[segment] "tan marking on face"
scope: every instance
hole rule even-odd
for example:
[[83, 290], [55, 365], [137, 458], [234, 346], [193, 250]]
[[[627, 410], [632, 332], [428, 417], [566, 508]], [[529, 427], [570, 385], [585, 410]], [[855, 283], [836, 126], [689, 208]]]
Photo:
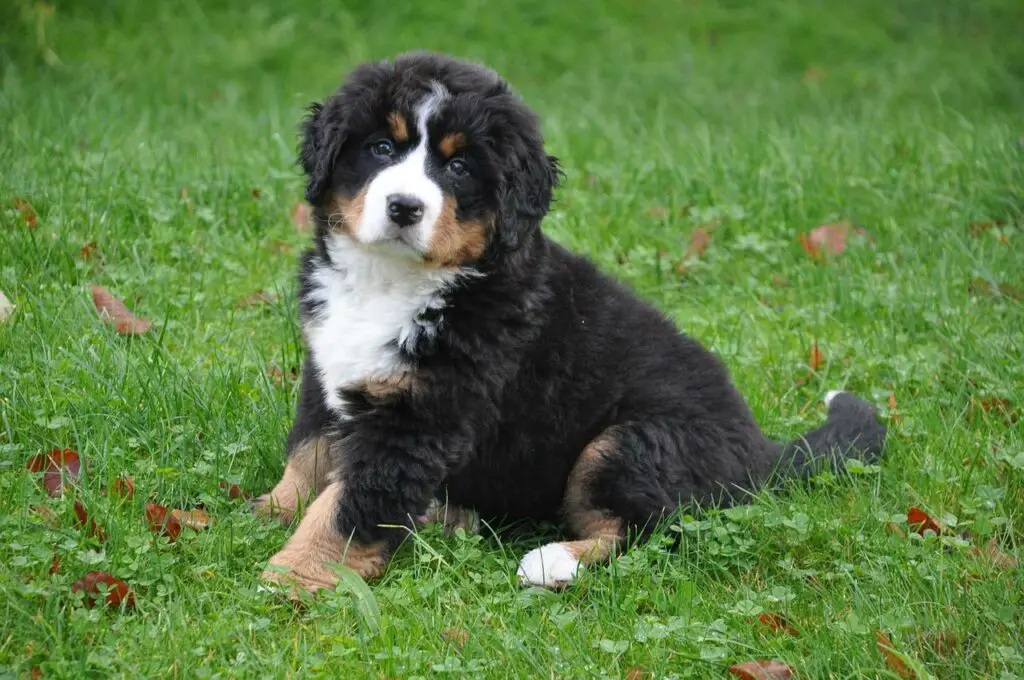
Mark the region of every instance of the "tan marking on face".
[[364, 187], [354, 197], [336, 196], [332, 205], [332, 210], [328, 218], [328, 225], [333, 232], [346, 234], [353, 237], [363, 213], [368, 188]]
[[340, 563], [354, 570], [364, 579], [376, 579], [383, 573], [387, 562], [386, 545], [382, 542], [369, 545], [364, 545], [341, 535], [334, 526], [337, 506], [343, 492], [343, 482], [331, 482], [310, 506], [295, 532], [282, 549], [270, 559], [268, 566], [276, 568], [264, 570], [263, 579], [291, 588], [293, 596], [298, 588], [312, 592], [324, 587], [332, 588], [338, 583], [338, 577], [327, 565], [331, 563]]
[[438, 147], [441, 154], [446, 158], [451, 158], [458, 150], [466, 145], [466, 137], [461, 133], [453, 133], [445, 136], [440, 142]]
[[388, 115], [387, 120], [388, 124], [393, 140], [397, 143], [403, 143], [407, 141], [409, 137], [408, 132], [408, 126], [405, 118], [401, 113], [394, 111]]
[[329, 441], [323, 437], [314, 437], [301, 442], [290, 454], [282, 478], [270, 492], [254, 500], [253, 509], [256, 514], [266, 518], [274, 518], [286, 524], [290, 524], [303, 507], [328, 484], [328, 475], [332, 468], [329, 455]]
[[456, 217], [455, 202], [454, 198], [446, 197], [440, 214], [435, 223], [425, 255], [426, 264], [437, 267], [452, 267], [467, 261], [479, 259], [483, 254], [486, 248], [489, 229], [483, 222], [476, 220], [461, 222]]

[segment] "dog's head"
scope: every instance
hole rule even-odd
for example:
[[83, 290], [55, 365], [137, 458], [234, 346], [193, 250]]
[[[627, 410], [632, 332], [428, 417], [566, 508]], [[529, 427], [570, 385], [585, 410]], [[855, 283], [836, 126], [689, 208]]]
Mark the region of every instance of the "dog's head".
[[559, 174], [556, 158], [546, 155], [536, 118], [496, 73], [478, 65], [435, 54], [410, 53], [389, 61], [365, 64], [352, 71], [337, 93], [313, 107], [304, 124], [300, 160], [308, 180], [306, 195], [325, 233], [351, 239], [360, 245], [391, 255], [408, 256], [434, 267], [458, 267], [516, 249], [534, 235], [549, 207]]

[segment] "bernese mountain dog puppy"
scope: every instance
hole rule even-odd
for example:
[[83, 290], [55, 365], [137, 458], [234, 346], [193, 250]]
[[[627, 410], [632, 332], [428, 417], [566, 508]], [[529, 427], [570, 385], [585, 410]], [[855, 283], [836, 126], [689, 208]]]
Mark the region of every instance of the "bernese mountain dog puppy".
[[806, 475], [820, 463], [840, 470], [847, 455], [875, 459], [887, 433], [872, 405], [847, 392], [830, 393], [825, 424], [788, 445], [766, 438], [720, 360], [649, 305], [586, 260], [547, 238], [540, 228], [560, 176], [556, 158], [546, 154], [537, 118], [493, 70], [442, 55], [419, 52], [357, 67], [334, 95], [313, 106], [303, 126], [299, 159], [308, 181], [305, 193], [315, 220], [315, 243], [301, 260], [299, 307], [307, 350], [296, 417], [287, 441], [287, 462], [281, 482], [255, 502], [255, 511], [290, 522], [305, 510], [290, 540], [270, 561], [264, 579], [312, 590], [337, 584], [329, 563], [343, 563], [367, 579], [381, 576], [390, 554], [421, 517], [432, 515], [561, 521], [574, 540], [547, 544], [524, 555], [517, 573], [522, 584], [559, 588], [573, 581], [585, 565], [607, 559], [682, 504], [734, 502], [736, 491], [754, 490], [784, 475]]

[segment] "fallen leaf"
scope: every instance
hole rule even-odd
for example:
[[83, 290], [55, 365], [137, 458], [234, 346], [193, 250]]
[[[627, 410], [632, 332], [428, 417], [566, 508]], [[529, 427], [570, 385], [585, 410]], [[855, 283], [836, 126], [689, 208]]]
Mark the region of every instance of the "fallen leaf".
[[905, 539], [905, 534], [902, 528], [896, 523], [891, 521], [886, 523], [885, 527], [888, 532], [889, 533], [898, 537], [901, 539]]
[[300, 232], [308, 230], [311, 221], [309, 208], [307, 204], [303, 202], [297, 202], [293, 210], [293, 214], [292, 218], [293, 222]]
[[43, 673], [39, 666], [32, 666], [30, 670], [30, 680], [37, 680], [42, 677], [43, 677]]
[[805, 83], [811, 83], [820, 81], [828, 74], [824, 68], [817, 66], [810, 66], [805, 71], [801, 80]]
[[272, 293], [268, 293], [262, 289], [257, 292], [250, 295], [240, 300], [236, 303], [236, 307], [252, 307], [267, 304], [272, 304], [277, 301], [277, 296]]
[[26, 468], [35, 473], [43, 472], [43, 485], [49, 495], [53, 497], [63, 496], [65, 480], [72, 483], [81, 476], [81, 460], [79, 454], [71, 449], [55, 449], [43, 454], [38, 454], [30, 458]]
[[134, 315], [122, 302], [101, 286], [95, 285], [91, 286], [94, 304], [105, 322], [113, 324], [118, 333], [124, 335], [139, 335], [147, 332], [152, 326], [152, 322], [147, 319]]
[[864, 236], [869, 236], [865, 229], [855, 228], [848, 222], [839, 222], [819, 226], [804, 234], [799, 234], [799, 240], [806, 253], [813, 259], [820, 259], [825, 251], [834, 255], [839, 255], [846, 251], [849, 236], [851, 231]]
[[36, 228], [38, 220], [36, 212], [28, 201], [19, 198], [14, 200], [14, 206], [27, 226], [32, 230]]
[[252, 495], [244, 491], [236, 484], [230, 484], [222, 480], [219, 484], [220, 489], [227, 491], [229, 499], [248, 499]]
[[179, 518], [169, 512], [167, 507], [160, 505], [151, 503], [147, 503], [145, 507], [145, 513], [149, 528], [153, 532], [168, 537], [170, 542], [174, 542], [180, 534], [182, 529], [182, 524]]
[[1004, 570], [1010, 570], [1019, 568], [1019, 560], [1012, 555], [1002, 551], [996, 538], [992, 538], [983, 548], [975, 546], [971, 548], [970, 553], [979, 557], [989, 562], [994, 566]]
[[72, 592], [81, 592], [85, 593], [84, 603], [86, 607], [91, 608], [95, 605], [97, 596], [101, 595], [101, 584], [106, 586], [104, 600], [107, 606], [118, 608], [123, 604], [127, 609], [135, 606], [135, 596], [125, 581], [115, 577], [108, 572], [101, 572], [97, 571], [88, 573], [84, 578], [76, 582], [72, 587]]
[[450, 627], [442, 630], [441, 635], [443, 639], [453, 643], [459, 647], [463, 647], [467, 643], [470, 636], [469, 631], [464, 628]]
[[59, 558], [58, 549], [56, 545], [54, 545], [53, 550], [53, 559], [48, 573], [53, 574], [58, 573], [60, 566], [60, 562]]
[[113, 487], [114, 493], [125, 499], [130, 500], [134, 497], [135, 488], [133, 479], [126, 474], [123, 474], [114, 481]]
[[817, 372], [819, 368], [823, 365], [825, 358], [819, 347], [817, 342], [814, 342], [811, 349], [809, 357], [809, 367], [812, 372]]
[[904, 680], [913, 680], [916, 676], [914, 672], [908, 667], [901, 654], [897, 652], [888, 634], [884, 631], [878, 630], [875, 635], [877, 647], [885, 658], [889, 670], [896, 674]]
[[85, 530], [87, 536], [94, 537], [101, 541], [106, 541], [105, 531], [98, 526], [93, 517], [90, 516], [84, 505], [81, 501], [75, 499], [74, 506], [74, 511], [76, 519], [76, 523]]
[[1002, 296], [1016, 301], [1024, 299], [1024, 288], [1008, 284], [997, 284], [993, 285], [984, 279], [979, 277], [968, 283], [968, 292], [983, 295]]
[[1008, 427], [1017, 422], [1018, 418], [1018, 414], [1012, 403], [1009, 399], [997, 397], [974, 397], [972, 396], [968, 407], [969, 411], [969, 415], [972, 419], [978, 417], [979, 411], [988, 414], [1001, 417], [1004, 424]]
[[97, 245], [96, 241], [90, 241], [81, 247], [80, 252], [80, 258], [83, 260], [87, 260], [91, 259], [96, 252], [97, 249]]
[[957, 635], [949, 631], [919, 631], [918, 636], [919, 646], [930, 648], [939, 656], [944, 658], [954, 653], [960, 644]]
[[261, 197], [261, 193], [260, 189], [256, 188], [251, 188], [250, 193], [251, 197], [255, 200], [259, 200]]
[[197, 508], [189, 511], [178, 509], [171, 510], [170, 515], [182, 525], [186, 526], [194, 530], [199, 531], [208, 528], [211, 520], [205, 511]]
[[920, 535], [924, 536], [926, 531], [930, 530], [937, 535], [941, 535], [945, 531], [946, 527], [929, 516], [926, 512], [915, 506], [910, 508], [907, 513], [907, 522], [909, 527]]
[[903, 417], [897, 410], [897, 402], [894, 393], [890, 393], [887, 402], [890, 413], [890, 417], [893, 422], [898, 423], [902, 421]]
[[784, 615], [764, 612], [758, 616], [759, 622], [767, 627], [774, 633], [784, 632], [795, 637], [799, 637], [798, 631], [790, 625]]
[[1002, 226], [1004, 223], [1000, 220], [992, 220], [988, 221], [973, 221], [968, 224], [968, 232], [971, 236], [976, 238], [981, 236], [988, 231], [998, 226]]
[[284, 385], [288, 382], [293, 382], [298, 379], [298, 375], [296, 369], [289, 369], [288, 371], [284, 371], [280, 368], [276, 366], [270, 366], [268, 370], [268, 374], [271, 379], [279, 385]]
[[744, 680], [763, 680], [788, 679], [793, 677], [793, 670], [783, 662], [775, 660], [756, 660], [730, 666], [728, 670], [732, 674]]
[[624, 677], [624, 680], [649, 680], [653, 677], [651, 673], [644, 668], [640, 667], [633, 667], [626, 670]]
[[701, 257], [707, 249], [710, 244], [711, 240], [708, 230], [703, 227], [698, 227], [691, 235], [690, 242], [685, 255], [686, 259]]
[[38, 516], [43, 523], [52, 528], [59, 526], [59, 518], [52, 508], [43, 505], [35, 504], [30, 507], [31, 511]]
[[0, 322], [5, 321], [13, 315], [16, 306], [10, 301], [2, 291], [0, 291]]
[[897, 405], [896, 399], [894, 393], [890, 393], [888, 400], [888, 405], [889, 409], [894, 410], [896, 409]]

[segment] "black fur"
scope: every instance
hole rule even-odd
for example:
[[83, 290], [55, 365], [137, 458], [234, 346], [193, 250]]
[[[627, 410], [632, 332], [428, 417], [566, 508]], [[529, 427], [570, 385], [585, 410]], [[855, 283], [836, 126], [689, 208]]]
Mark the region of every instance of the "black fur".
[[[350, 419], [341, 422], [325, 407], [322, 386], [309, 358], [304, 369], [297, 417], [289, 438], [290, 449], [309, 436], [326, 434], [336, 440], [335, 455], [345, 486], [336, 521], [340, 531], [361, 541], [396, 540], [404, 534], [381, 525], [408, 526], [435, 495], [491, 518], [557, 519], [570, 471], [587, 444], [614, 426], [618, 444], [591, 481], [591, 500], [600, 510], [638, 528], [681, 503], [719, 501], [736, 489], [753, 489], [769, 482], [779, 466], [802, 475], [822, 459], [836, 466], [846, 455], [878, 456], [886, 434], [871, 405], [846, 393], [833, 401], [825, 426], [784, 447], [765, 437], [719, 359], [680, 331], [661, 313], [585, 260], [547, 238], [539, 228], [559, 179], [558, 161], [546, 154], [536, 118], [492, 71], [441, 56], [415, 54], [357, 68], [337, 94], [314, 108], [305, 124], [300, 160], [308, 178], [307, 198], [319, 208], [335, 193], [354, 195], [361, 180], [359, 148], [394, 108], [408, 112], [436, 80], [456, 95], [446, 123], [469, 132], [475, 168], [473, 192], [459, 196], [460, 217], [489, 217], [494, 228], [484, 257], [464, 264], [482, 275], [462, 279], [447, 292], [443, 311], [426, 321], [437, 326], [436, 338], [406, 351], [420, 388], [379, 400], [349, 392]], [[303, 260], [302, 291], [306, 291], [311, 269], [325, 257], [326, 217], [317, 209], [317, 249]], [[304, 298], [300, 308], [305, 319], [316, 312], [316, 305]]]

